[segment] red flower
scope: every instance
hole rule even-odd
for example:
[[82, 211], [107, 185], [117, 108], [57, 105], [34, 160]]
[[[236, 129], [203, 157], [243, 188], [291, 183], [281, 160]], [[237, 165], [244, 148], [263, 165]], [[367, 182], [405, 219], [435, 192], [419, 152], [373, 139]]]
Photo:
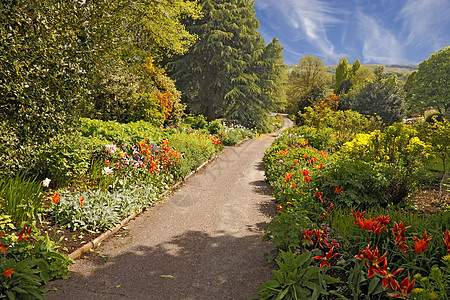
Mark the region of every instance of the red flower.
[[[0, 241], [0, 250], [4, 253], [2, 254], [6, 254], [6, 249]], [[1, 236], [5, 235], [5, 233], [0, 233], [0, 237]]]
[[428, 238], [427, 235], [426, 230], [421, 240], [416, 237], [412, 237], [415, 241], [414, 249], [417, 254], [418, 254], [427, 249], [427, 245], [430, 240], [431, 240], [433, 236], [432, 236]]
[[294, 164], [297, 164], [298, 163], [298, 159], [294, 159]]
[[286, 171], [285, 180], [281, 183], [289, 182], [293, 175], [292, 173], [287, 173]]
[[316, 191], [315, 194], [320, 200], [322, 200], [323, 194], [323, 192], [320, 192]]
[[305, 230], [303, 230], [303, 238], [307, 239], [311, 244], [315, 244], [314, 243], [311, 239], [311, 236], [314, 232], [314, 230], [310, 230], [309, 228]]
[[387, 225], [390, 221], [390, 216], [388, 215], [384, 216], [382, 215], [378, 215], [378, 218], [377, 216], [376, 221], [384, 225]]
[[22, 233], [16, 233], [16, 236], [18, 236], [18, 241], [27, 240], [25, 241], [30, 242], [30, 240], [32, 240], [36, 241], [37, 240], [30, 235], [32, 227], [31, 226], [27, 229], [25, 224], [22, 230]]
[[397, 287], [396, 291], [400, 292], [396, 294], [387, 293], [389, 296], [398, 298], [401, 297], [404, 299], [408, 299], [408, 295], [410, 294], [413, 289], [415, 283], [415, 279], [411, 282], [409, 282], [410, 277], [406, 277], [401, 283], [400, 286]]
[[79, 199], [81, 207], [84, 207], [84, 202], [85, 198], [81, 198]]
[[282, 211], [283, 209], [282, 205], [278, 205], [277, 208], [279, 211]]
[[308, 143], [308, 141], [304, 141], [303, 143], [302, 141], [302, 146], [305, 147]]
[[60, 198], [59, 194], [56, 192], [55, 193], [52, 197], [49, 197], [53, 203], [57, 204], [59, 202]]
[[324, 151], [320, 151], [320, 153], [323, 157], [325, 160], [327, 157], [326, 152]]
[[305, 176], [305, 182], [307, 182], [307, 183], [311, 181], [312, 178], [311, 178], [307, 176]]
[[343, 191], [343, 187], [338, 188], [340, 189], [336, 188], [335, 189], [335, 193], [338, 194]]
[[362, 218], [365, 213], [365, 211], [361, 212], [358, 210], [356, 213], [352, 211], [352, 213], [350, 215], [354, 217], [355, 217], [354, 225], [355, 223], [355, 225], [359, 223], [359, 219]]
[[291, 206], [291, 203], [290, 202], [286, 202], [286, 206]]
[[442, 239], [447, 249], [449, 255], [450, 253], [450, 234], [448, 228], [444, 234], [443, 232], [443, 237]]
[[362, 229], [371, 230], [375, 223], [375, 218], [368, 219], [364, 218], [359, 218], [358, 220], [360, 228]]
[[384, 260], [384, 264], [383, 268], [379, 268], [374, 272], [376, 273], [383, 277], [382, 281], [383, 289], [386, 289], [389, 284], [394, 291], [396, 291], [399, 286], [398, 282], [392, 277], [399, 273], [404, 268], [396, 270], [392, 273], [388, 272], [387, 264], [387, 260]]
[[387, 230], [385, 226], [381, 226], [382, 224], [380, 222], [376, 221], [375, 222], [373, 226], [369, 231], [369, 232], [373, 232], [375, 234], [379, 234], [384, 230], [388, 231]]
[[294, 183], [291, 183], [291, 187], [296, 187], [298, 186]]
[[306, 169], [304, 169], [301, 171], [304, 176], [307, 177], [308, 177], [308, 175], [312, 172]]
[[3, 272], [3, 276], [10, 278], [11, 278], [11, 275], [15, 273], [14, 268], [9, 268], [11, 269], [6, 270]]
[[323, 168], [323, 163], [321, 163], [317, 165], [316, 164], [315, 168], [319, 169]]
[[313, 259], [317, 259], [322, 260], [321, 264], [320, 265], [320, 269], [322, 269], [322, 267], [326, 265], [326, 266], [330, 267], [331, 266], [329, 262], [329, 260], [333, 258], [339, 254], [340, 253], [337, 253], [333, 254], [334, 247], [332, 247], [324, 257], [320, 256], [314, 256]]
[[401, 221], [398, 225], [395, 221], [394, 224], [394, 228], [391, 229], [394, 233], [399, 234], [401, 234], [402, 235], [405, 231], [411, 227], [412, 226], [408, 226], [404, 228], [403, 222]]

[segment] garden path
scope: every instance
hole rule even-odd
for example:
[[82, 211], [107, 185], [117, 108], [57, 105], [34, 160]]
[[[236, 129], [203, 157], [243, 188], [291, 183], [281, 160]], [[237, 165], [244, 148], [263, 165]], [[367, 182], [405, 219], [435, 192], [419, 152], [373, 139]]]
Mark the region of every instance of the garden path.
[[[49, 283], [49, 287], [56, 287], [57, 291], [49, 291], [46, 299], [171, 299], [249, 299], [255, 295], [257, 287], [272, 277], [271, 270], [275, 267], [264, 259], [264, 254], [272, 250], [272, 245], [262, 243], [263, 229], [276, 213], [270, 187], [264, 180], [264, 167], [262, 161], [263, 153], [271, 144], [277, 134], [268, 134], [256, 139], [249, 140], [235, 147], [226, 147], [221, 155], [189, 178], [176, 190], [161, 203], [143, 213], [129, 223], [116, 236], [105, 241], [98, 247], [70, 267], [72, 278], [68, 280], [60, 280]], [[286, 126], [291, 126], [292, 122], [286, 119]]]

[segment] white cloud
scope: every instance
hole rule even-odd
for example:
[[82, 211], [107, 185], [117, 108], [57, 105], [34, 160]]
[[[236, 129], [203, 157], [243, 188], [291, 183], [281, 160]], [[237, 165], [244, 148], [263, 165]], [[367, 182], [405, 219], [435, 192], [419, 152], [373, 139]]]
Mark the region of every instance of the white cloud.
[[358, 11], [357, 15], [359, 24], [359, 32], [358, 30], [359, 37], [362, 41], [362, 47], [363, 63], [404, 63], [403, 50], [398, 38], [387, 29], [380, 24], [378, 24], [374, 18]]
[[269, 0], [257, 0], [255, 5], [261, 9], [272, 10], [271, 17], [277, 16], [279, 22], [288, 28], [284, 31], [289, 32], [291, 41], [296, 41], [305, 40], [315, 47], [320, 55], [332, 59], [336, 59], [345, 55], [340, 53], [335, 53], [335, 48], [327, 36], [327, 28], [343, 21], [335, 16], [345, 14], [337, 8], [332, 6], [329, 1], [315, 0], [281, 0], [277, 1]]
[[412, 46], [428, 46], [433, 48], [436, 50], [442, 48], [442, 44], [449, 43], [450, 7], [448, 0], [408, 0], [399, 13], [399, 17], [403, 22], [404, 29], [406, 32], [406, 42]]

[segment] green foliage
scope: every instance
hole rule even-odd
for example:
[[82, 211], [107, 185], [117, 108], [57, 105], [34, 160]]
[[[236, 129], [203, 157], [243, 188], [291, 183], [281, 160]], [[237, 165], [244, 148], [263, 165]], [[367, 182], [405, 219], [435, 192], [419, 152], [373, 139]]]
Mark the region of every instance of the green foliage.
[[339, 63], [336, 69], [335, 76], [335, 84], [334, 93], [337, 94], [340, 87], [343, 81], [349, 78], [351, 74], [350, 75], [349, 69], [350, 69], [348, 61], [346, 58], [339, 59]]
[[261, 285], [258, 289], [259, 294], [252, 299], [320, 299], [320, 297], [332, 294], [337, 294], [335, 290], [329, 292], [328, 287], [333, 284], [341, 282], [333, 277], [327, 275], [316, 266], [312, 265], [311, 253], [307, 252], [300, 254], [289, 252], [280, 252], [280, 258], [276, 260], [279, 270], [272, 271], [275, 277]]
[[367, 116], [379, 116], [386, 125], [391, 125], [395, 122], [400, 122], [406, 113], [405, 95], [403, 89], [398, 86], [396, 76], [391, 76], [387, 78], [383, 78], [383, 71], [379, 70], [376, 74], [376, 78], [359, 89], [354, 90], [344, 97], [344, 101], [348, 102], [347, 106], [351, 109]]
[[53, 184], [57, 186], [64, 186], [70, 183], [71, 179], [78, 176], [83, 175], [87, 172], [90, 163], [92, 151], [88, 146], [88, 139], [81, 136], [81, 133], [77, 132], [71, 133], [73, 134], [57, 136], [51, 139], [49, 143], [40, 153], [34, 169], [43, 178], [52, 178]]
[[188, 115], [190, 116], [186, 116], [183, 120], [183, 123], [188, 125], [193, 129], [204, 129], [207, 127], [208, 123], [206, 119], [203, 115]]
[[89, 52], [85, 51], [82, 40], [78, 36], [78, 31], [83, 26], [82, 3], [76, 1], [58, 2], [47, 0], [41, 1], [3, 1], [0, 5], [0, 51], [2, 55], [0, 62], [0, 117], [8, 123], [14, 130], [21, 143], [25, 145], [46, 142], [48, 138], [58, 133], [65, 132], [76, 120], [81, 107], [85, 104], [84, 97], [86, 90], [86, 63], [89, 59]]
[[307, 211], [293, 210], [294, 211], [284, 212], [277, 216], [265, 227], [263, 241], [266, 242], [270, 242], [276, 246], [278, 251], [295, 251], [298, 249], [303, 249], [307, 245], [307, 241], [302, 238], [302, 231], [306, 229], [316, 227], [316, 225], [309, 219]]
[[158, 198], [158, 191], [153, 184], [139, 184], [129, 184], [126, 189], [122, 189], [115, 191], [108, 191], [96, 190], [80, 193], [62, 193], [60, 201], [52, 207], [52, 213], [54, 218], [60, 225], [73, 230], [83, 230], [104, 231], [112, 227], [126, 217], [144, 208], [151, 206]]
[[423, 276], [419, 273], [414, 276], [417, 283], [417, 287], [413, 290], [411, 295], [411, 299], [449, 299], [450, 291], [450, 255], [442, 257], [442, 266], [436, 267], [438, 266], [432, 267], [428, 275], [429, 276]]
[[163, 135], [163, 131], [149, 123], [144, 121], [132, 122], [127, 124], [123, 124], [113, 121], [109, 121], [105, 122], [100, 120], [81, 118], [80, 123], [79, 130], [84, 137], [88, 137], [92, 139], [102, 140], [105, 144], [113, 141], [119, 144], [128, 145], [136, 144], [145, 139], [147, 139], [151, 142], [156, 142], [161, 140]]
[[296, 114], [298, 111], [302, 111], [305, 107], [309, 106], [312, 102], [324, 97], [331, 82], [331, 77], [326, 68], [321, 60], [310, 55], [309, 55], [302, 58], [289, 74], [287, 88], [288, 113]]
[[252, 2], [241, 0], [226, 1], [220, 0], [201, 0], [205, 17], [199, 21], [186, 19], [186, 27], [190, 32], [199, 36], [198, 40], [184, 56], [180, 56], [170, 60], [168, 67], [169, 74], [174, 78], [183, 94], [183, 100], [187, 105], [190, 113], [204, 115], [209, 121], [223, 117], [230, 121], [235, 121], [244, 126], [250, 128], [257, 127], [259, 131], [265, 128], [269, 110], [277, 106], [278, 100], [276, 96], [281, 91], [278, 85], [278, 78], [283, 73], [280, 64], [281, 48], [276, 41], [266, 46], [257, 30], [259, 24], [256, 18]]
[[42, 183], [34, 181], [36, 179], [30, 179], [23, 174], [19, 173], [13, 177], [5, 177], [0, 180], [0, 211], [8, 215], [11, 219], [11, 221], [15, 226], [20, 227], [25, 223], [32, 224], [38, 220], [39, 216], [39, 210], [41, 206], [43, 197], [42, 192]]
[[414, 81], [412, 89], [413, 96], [411, 100], [411, 105], [421, 108], [422, 110], [431, 107], [437, 109], [440, 113], [444, 113], [449, 117], [449, 103], [447, 100], [450, 93], [450, 88], [448, 84], [450, 75], [450, 47], [445, 47], [445, 48], [434, 53], [430, 57], [419, 64], [417, 72], [414, 77]]

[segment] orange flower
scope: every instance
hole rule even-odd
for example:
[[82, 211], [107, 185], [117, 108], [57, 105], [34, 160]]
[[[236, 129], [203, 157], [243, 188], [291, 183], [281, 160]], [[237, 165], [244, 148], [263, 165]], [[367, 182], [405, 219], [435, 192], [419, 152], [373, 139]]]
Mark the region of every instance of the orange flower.
[[84, 202], [85, 198], [80, 198], [79, 200], [82, 208], [83, 206], [84, 208]]
[[302, 145], [304, 148], [307, 144], [308, 146], [308, 141], [304, 141], [303, 143], [302, 141]]
[[294, 159], [294, 164], [297, 164], [298, 163], [298, 159]]
[[[6, 254], [6, 249], [0, 241], [0, 250], [4, 253], [2, 254]], [[1, 236], [5, 235], [5, 233], [0, 233], [0, 237]]]
[[398, 225], [394, 220], [394, 228], [391, 229], [394, 233], [402, 235], [407, 229], [411, 227], [412, 226], [408, 226], [404, 228], [403, 222], [401, 221]]
[[59, 194], [56, 192], [55, 193], [52, 197], [49, 197], [49, 198], [53, 203], [57, 204], [59, 202], [60, 198]]
[[315, 166], [315, 168], [319, 169], [323, 168], [323, 163], [319, 163], [321, 164]]
[[301, 171], [304, 176], [306, 177], [312, 172], [306, 169], [304, 169]]
[[443, 232], [443, 237], [442, 239], [446, 247], [449, 254], [450, 254], [450, 234], [448, 228], [444, 234]]
[[293, 187], [297, 187], [298, 186], [294, 183], [291, 183], [292, 188]]
[[15, 273], [14, 268], [9, 268], [11, 269], [6, 270], [3, 272], [3, 276], [10, 278], [11, 278], [11, 275]]
[[286, 171], [285, 180], [281, 183], [289, 182], [291, 178], [293, 175], [292, 173], [287, 173]]
[[290, 201], [286, 202], [286, 206], [290, 206], [292, 204], [289, 202]]
[[335, 189], [335, 193], [338, 194], [343, 191], [343, 187], [338, 188], [340, 189], [336, 188]]
[[279, 211], [282, 211], [283, 209], [282, 205], [278, 205], [277, 208]]
[[318, 259], [322, 260], [321, 264], [320, 265], [320, 269], [322, 269], [322, 267], [326, 265], [326, 266], [330, 267], [329, 260], [333, 258], [339, 254], [340, 253], [337, 253], [333, 254], [334, 247], [332, 247], [328, 252], [325, 257], [319, 256], [314, 256], [313, 259]]
[[326, 152], [324, 151], [320, 151], [320, 153], [323, 157], [325, 160], [327, 157]]
[[398, 298], [401, 297], [404, 299], [408, 299], [408, 295], [410, 294], [413, 289], [415, 283], [415, 279], [411, 282], [409, 282], [410, 277], [406, 277], [401, 283], [399, 287], [398, 285], [396, 291], [400, 293], [395, 294], [387, 293], [389, 296]]
[[427, 245], [430, 240], [431, 240], [433, 236], [432, 236], [428, 238], [427, 235], [426, 230], [421, 240], [416, 237], [412, 237], [415, 241], [414, 249], [417, 254], [418, 254], [427, 249]]
[[110, 164], [109, 160], [105, 159], [105, 165], [106, 163], [109, 167], [110, 165]]

